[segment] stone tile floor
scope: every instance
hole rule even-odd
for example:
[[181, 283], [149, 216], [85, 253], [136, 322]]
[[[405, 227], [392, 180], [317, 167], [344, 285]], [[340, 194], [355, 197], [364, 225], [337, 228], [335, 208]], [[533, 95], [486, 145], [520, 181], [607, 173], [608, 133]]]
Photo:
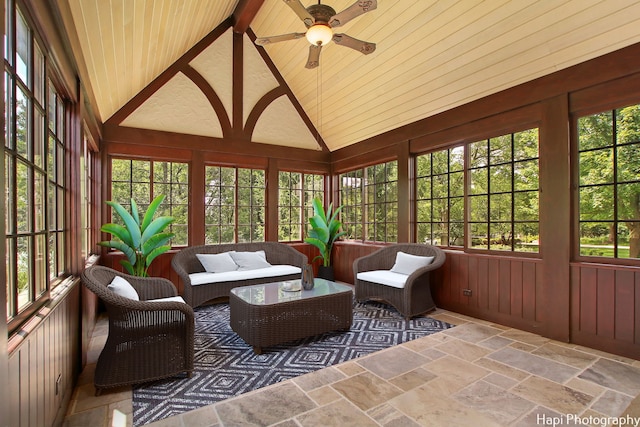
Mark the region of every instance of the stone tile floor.
[[[640, 417], [640, 361], [622, 357], [575, 345], [558, 342], [533, 334], [438, 309], [429, 316], [458, 325], [451, 329], [261, 389], [212, 405], [153, 423], [149, 427], [264, 426], [276, 425], [280, 427], [374, 426], [397, 427], [430, 426], [505, 426], [582, 425], [597, 426], [618, 425], [624, 415], [627, 425], [638, 425], [630, 417]], [[103, 318], [94, 331], [87, 363], [76, 388], [63, 426], [110, 426], [114, 408], [127, 415], [126, 425], [132, 425], [131, 389], [107, 391], [96, 398], [92, 382], [95, 362], [106, 338], [108, 326]]]

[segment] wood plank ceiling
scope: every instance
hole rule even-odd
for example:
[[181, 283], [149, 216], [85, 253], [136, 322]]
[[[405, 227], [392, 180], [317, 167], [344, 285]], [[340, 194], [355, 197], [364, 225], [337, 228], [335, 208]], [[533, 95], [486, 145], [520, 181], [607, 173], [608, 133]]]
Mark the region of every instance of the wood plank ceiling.
[[[377, 51], [367, 56], [332, 43], [323, 48], [318, 69], [309, 70], [304, 67], [309, 45], [304, 38], [265, 46], [267, 53], [322, 136], [329, 149], [333, 151], [513, 86], [602, 55], [640, 41], [640, 1], [630, 0], [378, 0], [378, 8], [359, 17], [336, 30], [356, 38], [377, 43]], [[74, 50], [79, 50], [79, 66], [95, 111], [104, 122], [197, 42], [232, 14], [237, 7], [246, 7], [257, 0], [58, 0], [58, 6]], [[249, 26], [258, 37], [305, 31], [303, 23], [282, 0], [265, 0]], [[325, 0], [338, 12], [350, 6], [355, 0]], [[316, 1], [301, 0], [307, 7]]]

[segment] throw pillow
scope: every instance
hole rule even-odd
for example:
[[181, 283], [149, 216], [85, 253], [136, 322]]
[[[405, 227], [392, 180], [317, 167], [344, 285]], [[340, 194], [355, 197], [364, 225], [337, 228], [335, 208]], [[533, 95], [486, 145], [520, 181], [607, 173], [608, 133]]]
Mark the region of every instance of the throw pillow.
[[213, 254], [196, 254], [196, 256], [200, 262], [207, 272], [218, 273], [238, 270], [238, 266], [230, 256], [229, 252], [223, 252], [225, 253]]
[[134, 300], [139, 301], [139, 296], [136, 291], [134, 287], [125, 279], [119, 276], [115, 276], [112, 281], [107, 287], [109, 289], [120, 296]]
[[433, 261], [434, 257], [417, 256], [399, 251], [396, 255], [396, 260], [394, 265], [391, 269], [392, 272], [408, 275], [412, 274], [413, 272], [422, 267], [429, 265]]
[[248, 252], [230, 252], [230, 254], [233, 259], [238, 266], [238, 270], [252, 270], [262, 268], [270, 267], [272, 265], [266, 261], [266, 255], [264, 251]]

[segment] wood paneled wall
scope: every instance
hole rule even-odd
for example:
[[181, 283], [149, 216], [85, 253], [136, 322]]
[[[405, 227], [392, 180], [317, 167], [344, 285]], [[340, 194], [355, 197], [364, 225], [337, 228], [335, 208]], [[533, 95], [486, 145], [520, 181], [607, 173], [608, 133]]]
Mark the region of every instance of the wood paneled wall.
[[575, 343], [607, 351], [613, 348], [620, 349], [622, 353], [640, 359], [640, 269], [621, 266], [576, 263], [571, 265], [571, 340]]
[[9, 388], [9, 414], [2, 414], [6, 425], [18, 427], [27, 426], [48, 426], [61, 424], [79, 372], [80, 337], [79, 333], [80, 281], [76, 279], [68, 284], [59, 300], [55, 300], [52, 306], [45, 306], [40, 313], [23, 327], [24, 332], [12, 337], [9, 342], [9, 383], [1, 386]]
[[[446, 251], [447, 259], [444, 265], [434, 276], [432, 287], [432, 293], [436, 302], [439, 307], [541, 334], [540, 328], [544, 319], [543, 302], [543, 262], [538, 259], [493, 256], [452, 251]], [[464, 296], [464, 290], [472, 292], [470, 296]]]

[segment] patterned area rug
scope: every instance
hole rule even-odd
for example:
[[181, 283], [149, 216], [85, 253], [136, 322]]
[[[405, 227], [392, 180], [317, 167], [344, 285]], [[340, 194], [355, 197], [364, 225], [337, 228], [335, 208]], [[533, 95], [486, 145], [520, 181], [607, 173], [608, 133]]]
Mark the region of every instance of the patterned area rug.
[[383, 304], [371, 303], [364, 304], [355, 303], [353, 323], [350, 331], [329, 333], [263, 349], [263, 355], [254, 354], [252, 348], [233, 332], [229, 325], [229, 304], [219, 304], [195, 308], [195, 368], [192, 378], [162, 380], [137, 387], [133, 391], [133, 426], [139, 426], [224, 400], [234, 396], [336, 364], [452, 327], [452, 325], [427, 317], [416, 317], [407, 322], [396, 310]]

